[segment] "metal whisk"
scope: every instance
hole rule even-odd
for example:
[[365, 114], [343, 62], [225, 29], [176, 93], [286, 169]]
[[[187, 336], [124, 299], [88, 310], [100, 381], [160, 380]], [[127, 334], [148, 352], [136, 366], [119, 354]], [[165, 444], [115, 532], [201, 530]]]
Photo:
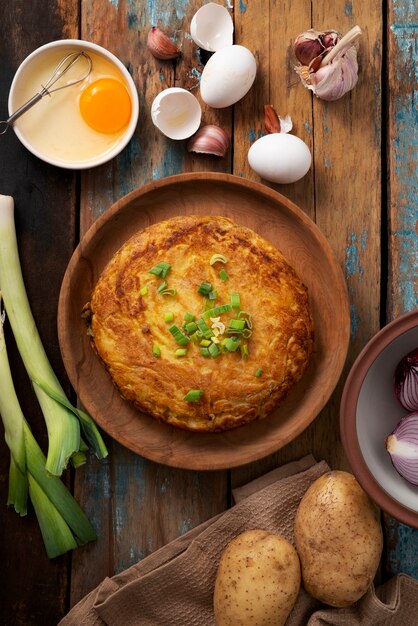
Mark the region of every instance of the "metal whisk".
[[[5, 121], [0, 121], [0, 134], [4, 134], [11, 125], [22, 115], [31, 108], [45, 96], [60, 90], [77, 84], [85, 80], [90, 74], [92, 67], [92, 61], [89, 55], [83, 51], [78, 52], [71, 52], [64, 57], [59, 63], [45, 85], [41, 85], [42, 89], [18, 109]], [[51, 89], [81, 58], [85, 59], [87, 63], [87, 70], [81, 77], [70, 81], [60, 86]]]

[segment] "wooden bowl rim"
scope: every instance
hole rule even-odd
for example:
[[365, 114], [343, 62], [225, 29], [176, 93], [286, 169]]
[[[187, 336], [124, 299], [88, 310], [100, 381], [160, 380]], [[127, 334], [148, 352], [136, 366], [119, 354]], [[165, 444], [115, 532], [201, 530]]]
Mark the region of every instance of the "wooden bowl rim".
[[[329, 399], [339, 380], [346, 358], [349, 342], [349, 304], [347, 286], [341, 269], [330, 245], [317, 225], [293, 202], [278, 192], [262, 184], [230, 174], [210, 172], [198, 172], [173, 175], [151, 182], [135, 189], [111, 205], [89, 228], [73, 253], [64, 276], [58, 301], [58, 334], [62, 357], [70, 381], [82, 402], [99, 425], [121, 444], [148, 459], [174, 467], [197, 470], [217, 470], [238, 467], [262, 458], [275, 452], [294, 439], [313, 422]], [[249, 445], [234, 455], [239, 445], [231, 445], [231, 454], [225, 459], [208, 460], [201, 455], [196, 458], [180, 461], [175, 458], [168, 458], [152, 448], [145, 451], [122, 436], [120, 432], [110, 432], [95, 415], [94, 407], [77, 387], [77, 378], [71, 356], [71, 346], [66, 346], [66, 302], [71, 283], [71, 277], [84, 253], [109, 222], [133, 202], [144, 196], [178, 185], [197, 181], [224, 183], [240, 188], [267, 199], [274, 204], [281, 205], [298, 220], [320, 246], [321, 254], [333, 271], [335, 282], [338, 286], [341, 299], [340, 308], [341, 316], [345, 321], [340, 333], [336, 366], [331, 373], [330, 385], [326, 392], [319, 394], [314, 409], [305, 413], [305, 419], [289, 425], [287, 435], [280, 437], [280, 443], [266, 436], [266, 445], [262, 452], [253, 452]], [[241, 428], [251, 428], [251, 424], [223, 433], [191, 433], [194, 438], [200, 435], [214, 437], [224, 437], [229, 442]], [[171, 426], [164, 424], [164, 428], [178, 430]]]

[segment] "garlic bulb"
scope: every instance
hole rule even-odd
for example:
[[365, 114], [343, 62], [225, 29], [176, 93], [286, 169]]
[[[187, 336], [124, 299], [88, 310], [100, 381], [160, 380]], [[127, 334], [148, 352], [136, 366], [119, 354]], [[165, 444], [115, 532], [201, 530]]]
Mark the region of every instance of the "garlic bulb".
[[[361, 27], [355, 26], [341, 39], [336, 38], [335, 31], [327, 31], [320, 33], [313, 31], [308, 31], [299, 36], [295, 41], [294, 47], [295, 53], [299, 60], [309, 60], [308, 64], [294, 67], [305, 87], [311, 90], [318, 98], [328, 101], [334, 101], [340, 98], [357, 84], [358, 76], [357, 50], [353, 45], [354, 40], [361, 35]], [[306, 36], [311, 33], [312, 40]], [[323, 50], [317, 54], [322, 45]]]
[[224, 157], [229, 147], [230, 142], [227, 134], [221, 127], [214, 125], [207, 125], [200, 128], [194, 136], [188, 141], [187, 148], [189, 152], [203, 153], [208, 154], [213, 154], [217, 156]]
[[157, 27], [152, 27], [148, 34], [147, 43], [149, 49], [153, 55], [155, 57], [160, 60], [165, 60], [177, 58], [180, 53], [179, 49], [167, 35], [162, 30]]

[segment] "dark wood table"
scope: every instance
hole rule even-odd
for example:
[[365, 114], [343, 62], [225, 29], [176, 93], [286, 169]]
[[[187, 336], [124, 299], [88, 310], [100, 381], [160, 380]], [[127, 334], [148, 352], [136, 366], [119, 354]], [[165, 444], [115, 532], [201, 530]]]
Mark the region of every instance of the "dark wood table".
[[[280, 114], [291, 113], [295, 133], [307, 142], [315, 157], [309, 174], [296, 184], [275, 187], [301, 207], [314, 220], [327, 237], [345, 273], [350, 298], [351, 338], [347, 362], [337, 390], [313, 424], [297, 439], [272, 456], [232, 471], [200, 472], [172, 469], [141, 458], [107, 438], [110, 456], [102, 463], [91, 457], [83, 468], [66, 474], [65, 479], [93, 523], [99, 537], [95, 543], [52, 561], [47, 559], [34, 514], [21, 518], [6, 507], [9, 454], [4, 442], [1, 446], [1, 575], [0, 624], [53, 625], [76, 602], [106, 577], [122, 570], [230, 505], [230, 488], [309, 452], [336, 468], [348, 468], [341, 445], [338, 422], [339, 404], [343, 383], [356, 355], [376, 331], [395, 316], [417, 307], [417, 158], [418, 140], [417, 40], [418, 6], [407, 0], [372, 1], [240, 0], [231, 11], [235, 24], [235, 40], [254, 51], [258, 64], [258, 76], [250, 93], [234, 107], [221, 110], [204, 108], [204, 122], [222, 125], [232, 137], [232, 148], [224, 159], [187, 153], [184, 143], [167, 140], [151, 124], [149, 109], [154, 95], [166, 86], [183, 86], [197, 95], [202, 62], [188, 33], [191, 17], [202, 4], [194, 0], [83, 0], [79, 2], [68, 0], [2, 0], [0, 11], [2, 34], [0, 45], [0, 118], [7, 116], [7, 98], [12, 78], [20, 62], [39, 45], [62, 38], [79, 38], [96, 42], [116, 54], [133, 75], [140, 96], [140, 118], [135, 136], [122, 154], [106, 165], [78, 173], [49, 166], [25, 150], [12, 131], [0, 138], [0, 193], [14, 195], [19, 247], [28, 294], [44, 345], [54, 368], [68, 393], [72, 393], [62, 364], [56, 326], [58, 296], [63, 275], [76, 244], [96, 218], [116, 200], [150, 180], [188, 171], [223, 171], [259, 181], [247, 164], [247, 151], [253, 139], [264, 132], [263, 105], [271, 102]], [[333, 104], [320, 101], [303, 88], [293, 70], [289, 45], [296, 35], [310, 27], [347, 31], [356, 23], [365, 31], [359, 43], [360, 82], [350, 94]], [[418, 576], [418, 532], [383, 516], [386, 532], [385, 552], [380, 573], [383, 579], [401, 571]], [[44, 422], [13, 344], [10, 348], [12, 367], [23, 410], [44, 450], [47, 444]], [[151, 25], [158, 25], [177, 41], [183, 54], [176, 62], [157, 62], [146, 49], [146, 36]]]

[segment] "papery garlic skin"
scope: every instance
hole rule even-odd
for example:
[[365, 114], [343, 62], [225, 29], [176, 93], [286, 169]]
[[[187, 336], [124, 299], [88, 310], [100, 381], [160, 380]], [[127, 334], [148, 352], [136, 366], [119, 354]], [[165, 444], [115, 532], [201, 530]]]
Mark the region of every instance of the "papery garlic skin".
[[229, 149], [230, 141], [228, 135], [221, 127], [214, 125], [207, 125], [200, 128], [194, 136], [190, 138], [187, 144], [187, 150], [191, 152], [207, 154], [212, 154], [217, 156], [224, 157]]
[[358, 73], [357, 50], [352, 45], [349, 49], [337, 55], [329, 64], [319, 68], [316, 72], [308, 72], [305, 67], [295, 68], [301, 79], [305, 87], [311, 90], [319, 98], [326, 101], [334, 101], [339, 99], [346, 93], [354, 88], [358, 81]]
[[148, 34], [147, 43], [148, 48], [155, 58], [162, 60], [167, 60], [176, 58], [179, 56], [180, 52], [179, 48], [173, 42], [162, 30], [157, 27], [152, 27]]

